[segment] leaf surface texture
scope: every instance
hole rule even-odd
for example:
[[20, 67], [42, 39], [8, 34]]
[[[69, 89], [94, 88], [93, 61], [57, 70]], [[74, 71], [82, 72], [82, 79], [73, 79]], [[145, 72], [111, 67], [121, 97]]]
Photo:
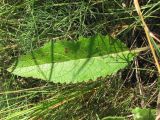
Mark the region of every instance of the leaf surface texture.
[[55, 83], [75, 83], [84, 81], [95, 80], [99, 77], [106, 77], [104, 76], [115, 74], [118, 70], [122, 69], [127, 66], [130, 61], [134, 58], [135, 54], [131, 53], [126, 46], [126, 45], [119, 40], [111, 37], [110, 36], [96, 35], [96, 36], [88, 38], [81, 37], [76, 41], [59, 40], [55, 42], [56, 41], [52, 41], [48, 43], [47, 43], [42, 47], [24, 55], [20, 56], [18, 59], [8, 70], [9, 71], [16, 75], [24, 77], [31, 77], [45, 80], [54, 82]]

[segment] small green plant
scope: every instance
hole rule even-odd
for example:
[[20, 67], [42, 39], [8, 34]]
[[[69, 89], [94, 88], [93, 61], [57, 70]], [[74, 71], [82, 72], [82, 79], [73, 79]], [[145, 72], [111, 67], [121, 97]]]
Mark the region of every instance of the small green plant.
[[155, 118], [156, 114], [155, 116], [156, 111], [154, 110], [149, 109], [145, 108], [143, 109], [136, 107], [138, 108], [133, 109], [132, 112], [134, 116], [134, 120], [155, 120], [156, 116]]
[[[69, 120], [99, 120], [103, 119], [110, 120], [136, 120], [138, 115], [143, 119], [151, 119], [152, 117], [148, 116], [148, 108], [156, 108], [157, 87], [155, 82], [158, 78], [156, 69], [149, 49], [147, 41], [141, 26], [141, 20], [138, 16], [133, 1], [123, 0], [88, 0], [78, 0], [74, 1], [66, 0], [2, 0], [0, 3], [0, 119], [5, 120]], [[160, 8], [159, 10], [160, 0], [144, 0], [140, 2], [142, 14], [148, 27], [151, 31], [148, 32], [151, 38], [151, 41], [158, 58], [160, 58], [160, 52], [158, 43], [159, 39], [155, 34], [159, 33], [159, 18]], [[140, 107], [138, 111], [131, 112], [135, 107]], [[151, 116], [155, 117], [155, 112]], [[111, 34], [114, 38], [110, 37]]]

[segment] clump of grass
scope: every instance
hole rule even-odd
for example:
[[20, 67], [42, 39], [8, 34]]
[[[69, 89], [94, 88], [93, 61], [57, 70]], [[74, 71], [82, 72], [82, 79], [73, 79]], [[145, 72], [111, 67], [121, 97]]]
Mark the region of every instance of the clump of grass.
[[[65, 85], [55, 84], [29, 78], [27, 79], [14, 76], [7, 72], [6, 70], [18, 56], [39, 47], [44, 43], [54, 39], [65, 39], [74, 40], [80, 36], [90, 36], [98, 33], [109, 34], [122, 40], [131, 48], [136, 47], [146, 46], [147, 44], [145, 39], [143, 30], [140, 26], [140, 22], [132, 2], [115, 0], [113, 2], [106, 0], [92, 1], [94, 0], [86, 1], [77, 0], [73, 2], [66, 0], [61, 1], [51, 0], [44, 1], [40, 0], [3, 0], [0, 4], [0, 92], [0, 118], [5, 119], [75, 119], [95, 119], [113, 115], [130, 117], [130, 109], [136, 106], [141, 106], [143, 100], [145, 107], [155, 107], [155, 98], [156, 88], [155, 79], [157, 79], [157, 73], [149, 53], [142, 53], [141, 56], [137, 57], [135, 62], [127, 68], [116, 75], [109, 78], [97, 80], [96, 82], [82, 83], [84, 84]], [[141, 4], [144, 17], [153, 31], [159, 27], [159, 23], [157, 22], [160, 2], [158, 1], [147, 1], [143, 0]], [[143, 94], [139, 93], [142, 88], [143, 90]], [[138, 87], [140, 83], [142, 87]]]

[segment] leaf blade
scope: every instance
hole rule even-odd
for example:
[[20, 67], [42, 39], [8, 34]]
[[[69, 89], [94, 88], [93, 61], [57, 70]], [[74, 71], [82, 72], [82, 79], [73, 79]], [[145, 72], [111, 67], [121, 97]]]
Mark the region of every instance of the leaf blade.
[[79, 37], [80, 40], [75, 42], [65, 41], [59, 41], [53, 44], [53, 42], [48, 43], [41, 48], [25, 55], [20, 57], [16, 66], [14, 70], [13, 67], [9, 68], [9, 71], [16, 75], [18, 75], [24, 77], [31, 77], [45, 80], [50, 81], [57, 83], [57, 82], [64, 83], [73, 83], [85, 81], [91, 80], [89, 79], [95, 80], [99, 77], [105, 77], [106, 75], [110, 75], [114, 74], [120, 69], [122, 69], [128, 65], [129, 61], [133, 60], [135, 54], [130, 53], [126, 46], [121, 42], [118, 40], [111, 38], [108, 36], [97, 35], [99, 36], [88, 38]]

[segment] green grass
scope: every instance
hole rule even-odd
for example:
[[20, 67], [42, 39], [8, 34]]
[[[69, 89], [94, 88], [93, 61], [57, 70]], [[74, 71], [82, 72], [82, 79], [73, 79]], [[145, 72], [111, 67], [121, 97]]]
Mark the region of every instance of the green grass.
[[[100, 79], [95, 82], [91, 82], [80, 84], [69, 84], [71, 85], [49, 83], [31, 78], [23, 78], [11, 75], [6, 70], [13, 62], [17, 57], [43, 45], [45, 43], [51, 40], [64, 39], [74, 40], [81, 36], [91, 36], [97, 34], [97, 33], [108, 34], [119, 38], [128, 45], [128, 47], [134, 48], [143, 46], [147, 46], [147, 40], [145, 39], [145, 35], [141, 26], [139, 18], [135, 10], [132, 2], [128, 2], [124, 0], [115, 0], [111, 1], [107, 0], [91, 0], [86, 2], [83, 0], [78, 0], [71, 2], [67, 0], [0, 0], [0, 119], [4, 120], [9, 119], [13, 120], [30, 119], [36, 119], [40, 118], [43, 120], [53, 119], [57, 120], [66, 119], [70, 120], [75, 119], [92, 120], [105, 117], [106, 116], [124, 116], [130, 119], [131, 109], [138, 106], [155, 108], [156, 94], [157, 90], [155, 80], [158, 78], [156, 69], [153, 63], [153, 60], [149, 52], [145, 52], [135, 59], [129, 67], [121, 71], [117, 75], [104, 79]], [[159, 0], [152, 0], [146, 1], [145, 0], [141, 3], [143, 12], [147, 25], [148, 23], [150, 29], [154, 32], [159, 33], [160, 24], [159, 23], [160, 4]], [[141, 88], [143, 91], [141, 95], [140, 92]], [[122, 3], [126, 4], [125, 8]], [[143, 87], [139, 87], [140, 83]]]

